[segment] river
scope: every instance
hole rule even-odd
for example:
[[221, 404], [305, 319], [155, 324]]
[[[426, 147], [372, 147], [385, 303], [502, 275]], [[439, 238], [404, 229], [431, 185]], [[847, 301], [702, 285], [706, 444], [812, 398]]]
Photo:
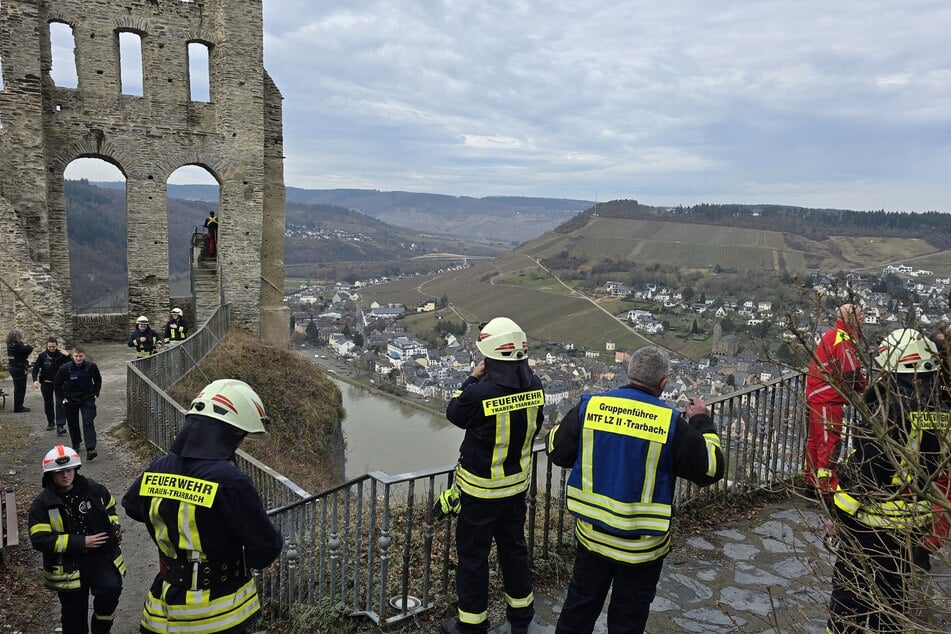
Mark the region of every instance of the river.
[[383, 471], [392, 475], [446, 465], [455, 464], [463, 434], [462, 430], [451, 425], [445, 418], [420, 410], [379, 394], [373, 394], [362, 388], [334, 379], [341, 392], [346, 415], [343, 426], [346, 443], [346, 458], [345, 471], [347, 479], [359, 476], [370, 471]]

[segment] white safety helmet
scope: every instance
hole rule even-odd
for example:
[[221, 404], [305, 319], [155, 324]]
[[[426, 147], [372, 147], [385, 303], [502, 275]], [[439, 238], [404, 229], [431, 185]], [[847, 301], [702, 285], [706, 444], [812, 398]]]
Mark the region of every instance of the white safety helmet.
[[183, 316], [183, 312], [182, 309], [176, 307], [169, 312], [173, 315], [179, 316], [179, 317]]
[[139, 316], [136, 321], [136, 324], [143, 324], [148, 325], [149, 321], [147, 317], [145, 316]]
[[505, 361], [516, 361], [526, 358], [528, 354], [528, 344], [525, 332], [512, 320], [506, 317], [496, 317], [482, 327], [477, 345], [481, 353], [487, 358]]
[[192, 401], [189, 412], [217, 419], [249, 434], [257, 434], [266, 433], [270, 421], [265, 412], [263, 402], [253, 389], [243, 381], [232, 379], [218, 379], [207, 385]]
[[79, 454], [72, 448], [59, 444], [48, 452], [45, 456], [42, 464], [44, 473], [56, 472], [68, 469], [77, 468], [81, 467], [81, 460]]
[[875, 359], [877, 364], [885, 371], [899, 373], [933, 372], [938, 370], [937, 356], [938, 352], [935, 343], [915, 329], [899, 329], [890, 333], [880, 344]]

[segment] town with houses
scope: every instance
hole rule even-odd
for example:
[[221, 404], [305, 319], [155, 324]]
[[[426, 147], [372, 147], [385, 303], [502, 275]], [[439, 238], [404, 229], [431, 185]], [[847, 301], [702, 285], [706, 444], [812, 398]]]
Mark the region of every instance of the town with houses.
[[[649, 283], [635, 289], [618, 282], [608, 282], [598, 291], [602, 294], [651, 302], [659, 309], [678, 307], [693, 314], [712, 331], [710, 355], [694, 360], [671, 354], [673, 372], [662, 398], [670, 402], [681, 402], [690, 394], [708, 398], [723, 395], [741, 388], [770, 381], [795, 368], [768, 358], [740, 342], [751, 338], [736, 332], [725, 334], [721, 325], [723, 319], [750, 329], [765, 321], [779, 323], [796, 314], [803, 320], [797, 325], [775, 329], [773, 336], [802, 347], [802, 341], [816, 341], [833, 324], [832, 315], [836, 304], [849, 302], [863, 305], [866, 326], [883, 334], [910, 321], [927, 333], [940, 321], [950, 319], [947, 301], [951, 279], [905, 265], [888, 265], [879, 276], [848, 274], [845, 285], [817, 273], [809, 280], [816, 297], [825, 297], [826, 314], [818, 324], [806, 306], [779, 310], [773, 302], [751, 298], [723, 298], [685, 303], [682, 290], [665, 288]], [[419, 400], [438, 410], [460, 386], [480, 358], [473, 337], [447, 334], [436, 348], [407, 330], [402, 318], [409, 313], [437, 311], [437, 300], [431, 299], [414, 306], [364, 304], [360, 293], [365, 287], [391, 281], [385, 277], [323, 286], [304, 286], [285, 298], [293, 317], [295, 341], [306, 348], [307, 342], [325, 347], [359, 377], [382, 390]], [[584, 392], [605, 390], [626, 383], [626, 365], [631, 351], [620, 349], [608, 340], [600, 350], [580, 350], [569, 340], [534, 346], [528, 361], [545, 385], [547, 422], [552, 423], [565, 414]], [[625, 316], [631, 327], [648, 337], [663, 331], [663, 320], [651, 310], [632, 309]], [[886, 276], [897, 276], [902, 293], [877, 292]]]

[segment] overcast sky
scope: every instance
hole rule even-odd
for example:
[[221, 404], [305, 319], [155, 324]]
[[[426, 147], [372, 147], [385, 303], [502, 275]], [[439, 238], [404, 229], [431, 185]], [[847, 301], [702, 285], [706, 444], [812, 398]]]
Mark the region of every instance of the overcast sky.
[[632, 197], [649, 204], [736, 202], [912, 211], [951, 210], [951, 6], [946, 0], [749, 1], [487, 0], [265, 0], [265, 66], [284, 95], [285, 180], [289, 186], [316, 188], [369, 188], [467, 195], [519, 195], [606, 200]]

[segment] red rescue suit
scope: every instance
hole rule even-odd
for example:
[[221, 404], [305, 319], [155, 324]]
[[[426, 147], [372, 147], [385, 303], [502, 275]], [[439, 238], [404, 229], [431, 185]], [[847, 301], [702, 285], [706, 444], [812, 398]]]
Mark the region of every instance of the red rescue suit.
[[806, 450], [805, 484], [819, 489], [823, 495], [830, 495], [835, 491], [837, 483], [833, 462], [839, 451], [844, 413], [844, 405], [848, 402], [845, 395], [849, 391], [860, 393], [864, 391], [867, 384], [856, 347], [860, 334], [840, 319], [835, 326], [823, 335], [815, 351], [806, 380], [806, 398], [809, 416]]

